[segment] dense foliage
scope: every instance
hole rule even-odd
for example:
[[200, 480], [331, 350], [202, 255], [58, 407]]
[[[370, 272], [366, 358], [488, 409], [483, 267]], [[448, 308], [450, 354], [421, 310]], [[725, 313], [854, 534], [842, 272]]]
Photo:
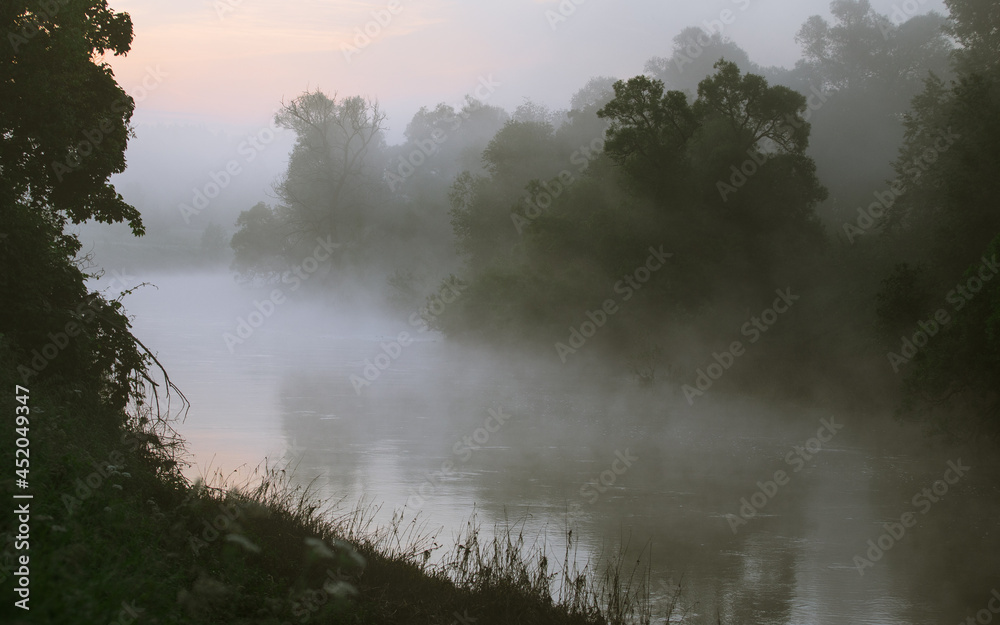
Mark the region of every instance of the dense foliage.
[[107, 223], [127, 222], [135, 234], [143, 234], [140, 213], [117, 193], [107, 179], [125, 168], [124, 150], [131, 131], [132, 99], [116, 82], [104, 54], [125, 55], [132, 42], [132, 27], [129, 15], [112, 11], [104, 1], [74, 0], [39, 7], [35, 2], [5, 2], [0, 20], [10, 27], [7, 44], [0, 49], [0, 173], [0, 268], [0, 335], [24, 385], [42, 378], [60, 377], [76, 382], [83, 393], [91, 394], [122, 408], [142, 383], [147, 360], [129, 332], [129, 322], [119, 303], [87, 291], [79, 240], [66, 231], [67, 224], [91, 219]]
[[905, 190], [884, 218], [887, 231], [885, 246], [903, 263], [885, 282], [880, 294], [880, 320], [895, 319], [894, 331], [885, 338], [891, 353], [903, 355], [906, 338], [913, 342], [930, 317], [943, 309], [948, 319], [937, 336], [928, 336], [926, 346], [915, 345], [915, 354], [898, 367], [905, 376], [907, 396], [903, 414], [925, 416], [935, 430], [957, 436], [978, 435], [1000, 438], [1000, 281], [996, 280], [1000, 250], [1000, 145], [1000, 15], [994, 3], [971, 0], [951, 0], [947, 3], [954, 19], [947, 30], [963, 46], [954, 55], [956, 78], [948, 84], [939, 79], [929, 80], [906, 119], [906, 137], [895, 165]]
[[[760, 66], [722, 34], [689, 27], [676, 36], [668, 56], [650, 59], [645, 74], [624, 80], [597, 76], [572, 97], [569, 111], [552, 111], [529, 101], [510, 114], [471, 96], [460, 110], [444, 104], [419, 110], [407, 128], [403, 146], [385, 146], [376, 102], [306, 93], [277, 116], [300, 137], [274, 209], [261, 204], [241, 215], [234, 243], [237, 271], [277, 276], [305, 252], [294, 248], [294, 237], [333, 233], [344, 248], [333, 265], [340, 276], [384, 275], [393, 303], [426, 316], [425, 323], [453, 337], [555, 349], [565, 362], [565, 347], [589, 322], [603, 328], [595, 339], [603, 356], [624, 356], [641, 383], [653, 383], [656, 369], [694, 374], [706, 342], [715, 346], [772, 301], [776, 289], [794, 288], [804, 301], [757, 352], [786, 392], [810, 393], [816, 379], [869, 388], [872, 398], [899, 387], [905, 414], [927, 413], [941, 431], [982, 434], [995, 431], [998, 406], [993, 281], [948, 320], [927, 347], [902, 359], [906, 339], [935, 314], [957, 283], [967, 284], [990, 258], [998, 234], [997, 177], [1000, 124], [997, 106], [998, 13], [987, 0], [949, 0], [950, 19], [940, 15], [878, 14], [867, 0], [834, 0], [830, 18], [811, 16], [796, 34], [803, 56], [793, 69]], [[461, 279], [461, 292], [433, 314], [419, 305], [419, 294], [438, 293], [441, 277], [454, 274]], [[341, 182], [351, 154], [358, 190], [352, 195]], [[735, 382], [761, 389], [761, 375], [728, 375]]]

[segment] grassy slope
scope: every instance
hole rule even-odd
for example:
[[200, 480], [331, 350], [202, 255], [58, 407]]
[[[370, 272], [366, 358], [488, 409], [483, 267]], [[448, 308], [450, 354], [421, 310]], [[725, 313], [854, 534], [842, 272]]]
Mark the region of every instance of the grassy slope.
[[[592, 601], [574, 610], [553, 605], [547, 598], [547, 576], [496, 544], [469, 554], [458, 548], [450, 569], [463, 580], [460, 588], [443, 573], [422, 567], [419, 548], [403, 552], [388, 546], [400, 535], [398, 526], [387, 535], [367, 534], [363, 523], [330, 520], [301, 492], [286, 488], [273, 472], [258, 489], [222, 490], [184, 481], [171, 457], [171, 449], [138, 432], [137, 420], [109, 412], [84, 390], [65, 382], [30, 385], [31, 435], [31, 590], [30, 613], [14, 608], [9, 556], [4, 555], [0, 569], [4, 599], [0, 606], [0, 621], [7, 623], [234, 623], [280, 624], [289, 623], [603, 623]], [[0, 358], [0, 401], [6, 416], [0, 464], [5, 491], [14, 492], [14, 376], [8, 359]], [[0, 518], [5, 551], [13, 549], [14, 516], [6, 512]], [[339, 538], [352, 537], [357, 550]]]

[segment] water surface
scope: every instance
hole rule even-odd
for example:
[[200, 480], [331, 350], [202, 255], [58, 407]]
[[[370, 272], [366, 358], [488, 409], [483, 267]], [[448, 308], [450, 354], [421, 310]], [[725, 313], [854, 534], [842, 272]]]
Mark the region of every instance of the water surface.
[[[159, 289], [143, 289], [126, 300], [138, 336], [155, 351], [194, 406], [180, 429], [193, 455], [189, 475], [256, 467], [263, 459], [294, 464], [298, 482], [315, 480], [321, 494], [353, 504], [364, 499], [382, 505], [376, 517], [384, 523], [396, 512], [415, 515], [447, 546], [473, 514], [487, 527], [506, 519], [521, 524], [530, 541], [547, 542], [559, 561], [567, 522], [580, 542], [580, 559], [606, 552], [623, 543], [652, 549], [652, 587], [656, 595], [682, 579], [693, 622], [715, 622], [717, 610], [725, 623], [822, 624], [920, 624], [961, 622], [986, 606], [1000, 577], [996, 487], [973, 452], [929, 444], [916, 429], [895, 424], [882, 414], [846, 414], [808, 405], [771, 404], [709, 392], [692, 407], [670, 388], [640, 389], [625, 377], [586, 373], [553, 360], [524, 360], [458, 347], [408, 324], [406, 316], [317, 307], [302, 293], [292, 293], [239, 344], [226, 345], [225, 333], [235, 334], [238, 318], [248, 319], [267, 292], [241, 289], [227, 275], [147, 276]], [[976, 466], [923, 514], [912, 498], [944, 476], [949, 459]], [[855, 560], [907, 511], [918, 520], [862, 575]], [[378, 361], [392, 363], [359, 393], [351, 382], [404, 330], [416, 340]], [[806, 460], [794, 450], [816, 435], [824, 420], [843, 427]], [[734, 531], [733, 515], [762, 488], [774, 495], [756, 494], [765, 504]], [[788, 480], [773, 490], [769, 484], [779, 470]]]

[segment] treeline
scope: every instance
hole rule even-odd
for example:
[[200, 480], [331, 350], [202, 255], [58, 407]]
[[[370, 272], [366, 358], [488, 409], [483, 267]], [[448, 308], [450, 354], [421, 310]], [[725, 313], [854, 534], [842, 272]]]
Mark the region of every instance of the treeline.
[[[407, 127], [403, 145], [387, 146], [379, 104], [356, 97], [337, 100], [317, 91], [304, 94], [283, 108], [275, 120], [298, 136], [275, 206], [260, 204], [241, 215], [232, 242], [237, 273], [250, 280], [273, 280], [306, 256], [316, 237], [331, 237], [339, 247], [321, 282], [332, 288], [385, 286], [392, 302], [410, 311], [446, 276], [457, 275], [464, 285], [461, 297], [427, 321], [452, 338], [539, 347], [565, 363], [583, 347], [626, 364], [643, 384], [672, 375], [676, 384], [694, 383], [696, 371], [772, 301], [778, 288], [801, 294], [802, 301], [754, 348], [759, 365], [728, 375], [739, 385], [815, 394], [832, 379], [846, 385], [864, 381], [879, 394], [904, 376], [906, 412], [936, 414], [929, 422], [957, 433], [996, 433], [997, 285], [986, 278], [997, 243], [997, 66], [1000, 19], [991, 3], [980, 0], [948, 0], [949, 18], [932, 13], [901, 20], [877, 13], [865, 0], [839, 0], [831, 4], [832, 22], [814, 15], [797, 32], [803, 58], [791, 69], [758, 66], [731, 40], [693, 27], [680, 33], [669, 56], [648, 61], [644, 74], [626, 80], [596, 77], [572, 97], [569, 110], [553, 111], [528, 101], [510, 113], [488, 103], [491, 85], [458, 109], [444, 104], [419, 110]], [[961, 282], [975, 296], [947, 304], [945, 296]], [[948, 307], [949, 319], [922, 331], [939, 306]], [[942, 415], [966, 414], [964, 423]]]

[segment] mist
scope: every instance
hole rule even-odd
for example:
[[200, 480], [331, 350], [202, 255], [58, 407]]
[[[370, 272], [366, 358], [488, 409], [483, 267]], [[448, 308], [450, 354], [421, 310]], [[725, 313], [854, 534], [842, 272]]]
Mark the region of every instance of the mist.
[[[42, 99], [21, 98], [38, 40], [64, 36], [69, 13], [24, 7], [12, 19], [8, 117], [4, 127], [4, 291], [0, 359], [17, 399], [43, 396], [39, 416], [80, 411], [76, 433], [58, 417], [40, 447], [63, 465], [51, 471], [41, 559], [68, 580], [95, 566], [75, 550], [104, 549], [116, 532], [133, 558], [115, 574], [114, 602], [33, 597], [56, 622], [70, 614], [115, 618], [112, 609], [164, 622], [373, 622], [440, 622], [921, 624], [993, 620], [1000, 540], [997, 476], [1000, 281], [997, 161], [998, 26], [992, 6], [976, 0], [669, 3], [527, 0], [505, 4], [246, 2], [120, 3], [94, 24], [88, 60], [49, 43], [45, 53], [100, 72], [103, 96], [60, 97], [52, 128], [30, 126]], [[145, 577], [165, 580], [159, 595], [142, 590]], [[123, 460], [112, 460], [129, 436], [138, 441]], [[95, 102], [131, 102], [111, 116]], [[112, 488], [90, 482], [91, 465]]]

